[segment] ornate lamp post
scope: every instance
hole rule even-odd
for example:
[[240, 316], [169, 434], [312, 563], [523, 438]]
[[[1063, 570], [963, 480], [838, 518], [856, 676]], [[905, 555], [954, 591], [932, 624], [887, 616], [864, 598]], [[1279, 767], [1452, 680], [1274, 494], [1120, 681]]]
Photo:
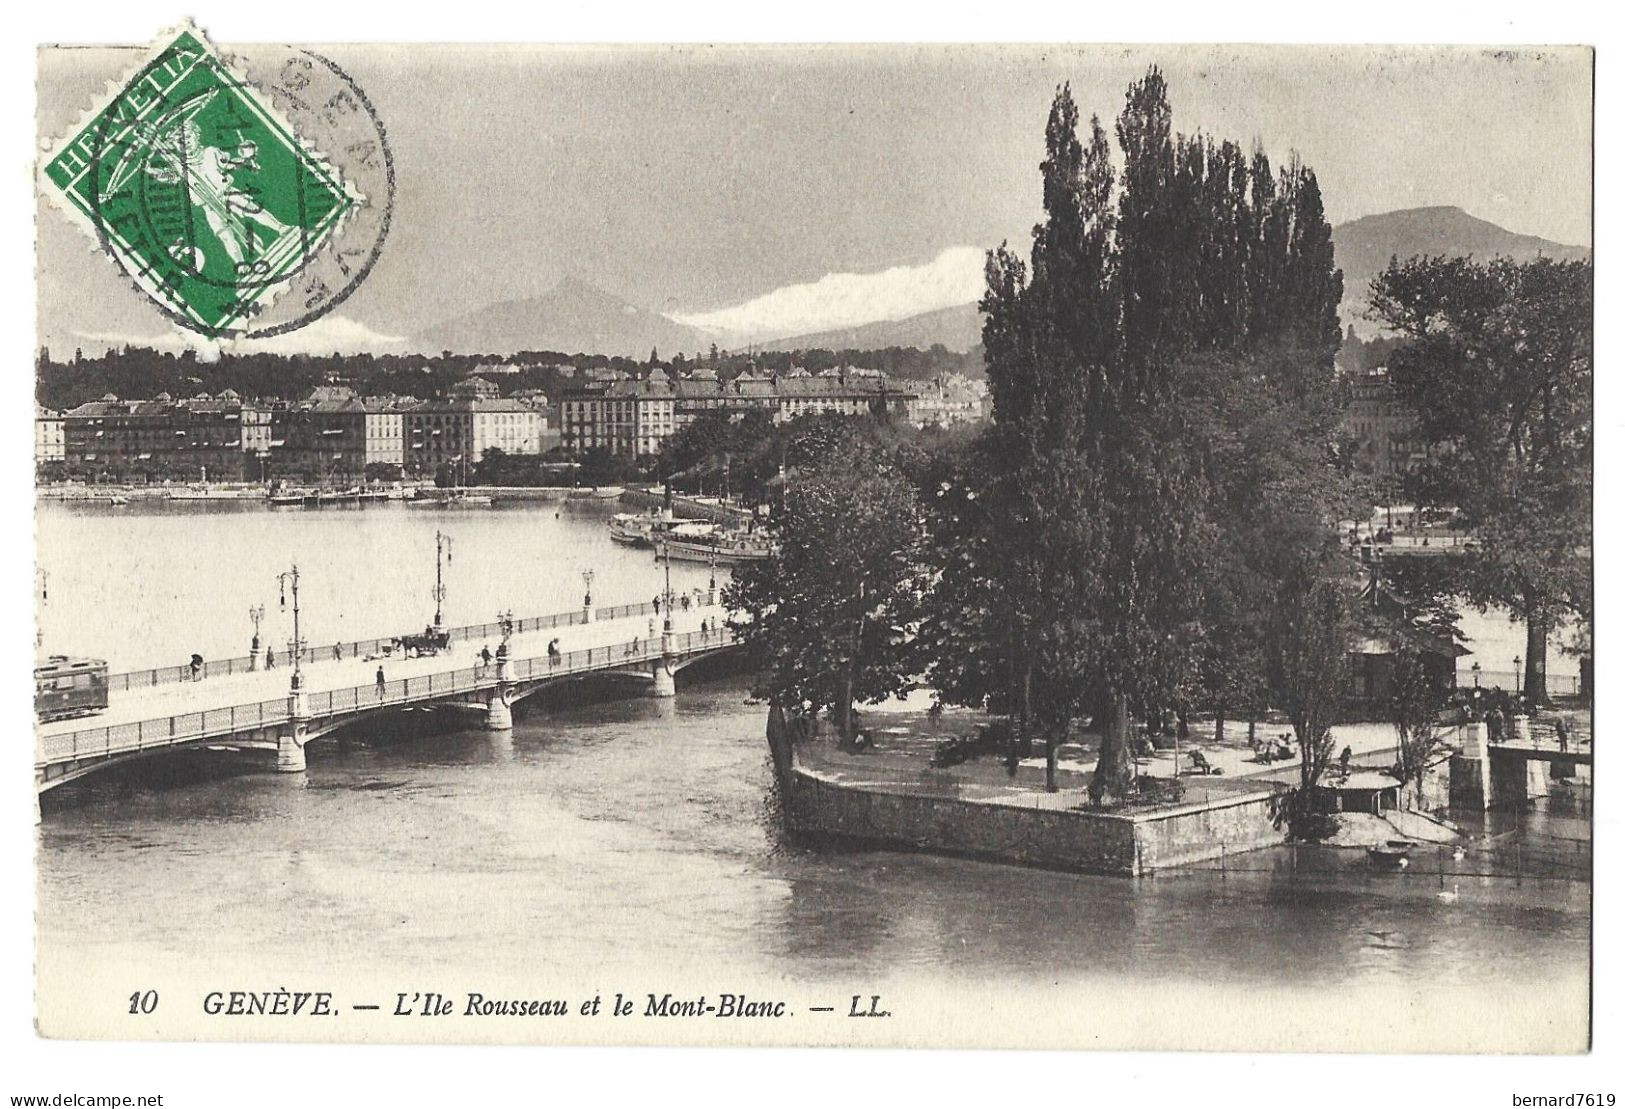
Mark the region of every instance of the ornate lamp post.
[[499, 656], [506, 657], [509, 651], [509, 645], [514, 629], [514, 623], [512, 609], [497, 613], [497, 621], [501, 637], [498, 652]]
[[673, 597], [671, 583], [669, 551], [669, 541], [663, 537], [661, 541], [661, 555], [664, 566], [663, 621], [663, 632], [668, 638], [673, 631], [672, 617]]
[[1480, 662], [1475, 661], [1470, 668], [1473, 676], [1473, 684], [1476, 691], [1480, 686], [1482, 667]]
[[590, 612], [592, 605], [592, 598], [591, 591], [595, 573], [592, 569], [585, 569], [581, 571], [581, 576], [585, 587], [584, 608]]
[[714, 548], [708, 553], [709, 575], [709, 593], [708, 604], [715, 604], [716, 582], [716, 552]]
[[1522, 661], [1521, 656], [1515, 655], [1514, 658], [1515, 678], [1514, 683], [1515, 687], [1515, 691], [1522, 690]]
[[[49, 598], [49, 588], [48, 584], [49, 572], [42, 568], [36, 568], [36, 574], [38, 585], [39, 608], [42, 612]], [[35, 642], [36, 650], [41, 649], [43, 645], [43, 623], [38, 613], [36, 613], [36, 631]]]
[[436, 535], [436, 580], [433, 595], [436, 605], [434, 620], [434, 627], [438, 630], [443, 627], [443, 616], [442, 609], [447, 593], [443, 578], [443, 566], [450, 565], [453, 539], [437, 530]]
[[261, 604], [249, 608], [249, 614], [254, 630], [251, 642], [251, 663], [257, 659], [261, 644], [260, 629], [265, 616], [265, 606]]
[[278, 575], [279, 587], [279, 607], [286, 607], [289, 595], [291, 591], [294, 633], [291, 648], [294, 669], [290, 681], [290, 688], [295, 691], [302, 689], [302, 676], [301, 663], [304, 644], [301, 637], [300, 622], [299, 588], [300, 572], [298, 566], [294, 564], [291, 569]]

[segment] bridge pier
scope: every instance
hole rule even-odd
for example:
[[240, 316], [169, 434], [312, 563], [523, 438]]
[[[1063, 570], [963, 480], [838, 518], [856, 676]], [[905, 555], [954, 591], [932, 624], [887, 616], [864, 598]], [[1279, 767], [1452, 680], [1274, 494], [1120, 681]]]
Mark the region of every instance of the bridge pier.
[[301, 724], [289, 724], [278, 729], [276, 741], [276, 768], [277, 772], [292, 773], [304, 772], [307, 768], [305, 749], [305, 726]]
[[486, 730], [497, 731], [510, 731], [513, 726], [513, 720], [511, 706], [503, 690], [493, 690], [487, 703], [485, 724]]
[[1464, 724], [1460, 731], [1461, 751], [1450, 758], [1449, 804], [1453, 808], [1485, 810], [1491, 802], [1491, 773], [1488, 755], [1487, 726], [1481, 722]]
[[513, 726], [511, 706], [513, 691], [510, 673], [510, 662], [505, 642], [498, 650], [496, 661], [498, 685], [491, 691], [486, 707], [485, 729], [493, 731], [509, 731]]
[[671, 629], [671, 621], [668, 613], [661, 638], [662, 653], [660, 658], [654, 661], [651, 666], [652, 685], [649, 695], [658, 698], [674, 698], [676, 694], [675, 678], [676, 662], [674, 650], [674, 639]]
[[676, 694], [674, 663], [671, 658], [663, 658], [654, 661], [651, 665], [652, 682], [648, 695], [657, 698], [674, 698]]
[[309, 711], [308, 692], [301, 688], [290, 691], [289, 700], [290, 721], [276, 729], [276, 768], [278, 772], [295, 773], [304, 772], [307, 768], [305, 749], [309, 725]]

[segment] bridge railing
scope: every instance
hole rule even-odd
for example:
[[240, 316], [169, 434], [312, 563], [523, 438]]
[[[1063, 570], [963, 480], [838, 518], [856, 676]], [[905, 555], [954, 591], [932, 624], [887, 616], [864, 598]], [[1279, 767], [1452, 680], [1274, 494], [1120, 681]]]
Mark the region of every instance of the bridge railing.
[[99, 755], [108, 755], [164, 746], [212, 735], [224, 735], [286, 721], [289, 717], [287, 697], [242, 704], [196, 712], [39, 737], [38, 758], [42, 763], [55, 763]]
[[[1487, 694], [1496, 687], [1514, 693], [1521, 689], [1525, 675], [1520, 671], [1481, 670], [1477, 673], [1478, 687]], [[1555, 696], [1576, 696], [1581, 692], [1579, 675], [1547, 673], [1546, 680], [1548, 694]], [[1474, 687], [1471, 671], [1457, 673], [1457, 690], [1470, 690]]]
[[[125, 692], [195, 679], [193, 670], [188, 664], [109, 674], [108, 692]], [[350, 658], [364, 658], [379, 655], [399, 637], [379, 637], [327, 645], [309, 645], [300, 652], [301, 662], [307, 664]], [[578, 609], [519, 619], [514, 622], [514, 633], [523, 634], [586, 623], [584, 610]], [[266, 657], [262, 654], [206, 661], [197, 673], [198, 680], [254, 671]], [[446, 628], [452, 642], [499, 639], [503, 632], [499, 621]], [[594, 611], [595, 619], [602, 621], [655, 613], [658, 607], [651, 601], [635, 604], [597, 607]], [[278, 667], [292, 667], [295, 652], [285, 647], [271, 649]]]
[[[125, 753], [284, 723], [291, 719], [289, 696], [280, 698], [40, 737], [36, 757], [41, 764], [53, 764], [81, 758]], [[485, 665], [307, 694], [309, 715], [318, 717], [423, 701], [497, 686], [497, 665]], [[567, 652], [551, 657], [544, 655], [510, 661], [510, 680], [521, 682], [658, 660], [664, 654], [661, 639], [657, 636]], [[723, 647], [736, 642], [736, 634], [725, 626], [708, 633], [692, 632], [673, 636], [673, 650], [678, 656]]]

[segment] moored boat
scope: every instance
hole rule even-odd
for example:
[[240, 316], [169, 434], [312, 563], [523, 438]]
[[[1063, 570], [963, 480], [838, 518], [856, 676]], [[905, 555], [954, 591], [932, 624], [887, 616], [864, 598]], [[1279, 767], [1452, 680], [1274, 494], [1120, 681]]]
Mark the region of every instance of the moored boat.
[[1367, 847], [1367, 859], [1370, 864], [1378, 868], [1396, 870], [1408, 867], [1410, 853], [1418, 844], [1412, 841], [1400, 840], [1391, 840], [1384, 844]]
[[611, 517], [608, 524], [611, 539], [624, 545], [647, 548], [655, 546], [663, 537], [674, 534], [683, 529], [694, 527], [707, 528], [712, 527], [702, 521], [672, 518], [652, 513], [618, 513]]
[[659, 548], [669, 560], [708, 563], [727, 566], [765, 561], [773, 556], [773, 545], [767, 537], [759, 533], [727, 530], [713, 524], [699, 523], [674, 528], [659, 540]]
[[487, 507], [493, 505], [493, 498], [487, 494], [471, 493], [460, 490], [453, 490], [427, 495], [421, 492], [417, 497], [407, 502], [410, 506], [419, 507], [447, 508], [466, 507]]

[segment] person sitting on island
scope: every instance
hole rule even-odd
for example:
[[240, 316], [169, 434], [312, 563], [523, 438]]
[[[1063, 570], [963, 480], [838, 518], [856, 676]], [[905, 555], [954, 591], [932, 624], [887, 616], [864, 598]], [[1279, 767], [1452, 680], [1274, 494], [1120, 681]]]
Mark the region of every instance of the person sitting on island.
[[1352, 756], [1351, 746], [1345, 745], [1340, 754], [1339, 759], [1341, 776], [1346, 779], [1349, 775]]
[[1503, 732], [1503, 716], [1501, 710], [1498, 706], [1492, 705], [1490, 709], [1486, 712], [1484, 720], [1487, 727], [1488, 740], [1491, 744], [1500, 743]]
[[1285, 760], [1293, 758], [1292, 739], [1289, 733], [1282, 733], [1277, 742], [1277, 747], [1275, 753], [1277, 759]]

